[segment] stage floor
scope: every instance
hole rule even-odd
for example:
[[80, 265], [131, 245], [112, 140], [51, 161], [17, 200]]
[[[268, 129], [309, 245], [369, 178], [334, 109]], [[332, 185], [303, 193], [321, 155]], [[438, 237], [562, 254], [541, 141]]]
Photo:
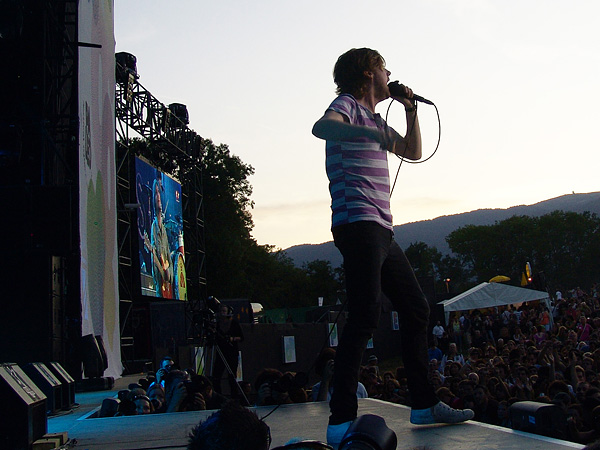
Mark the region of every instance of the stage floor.
[[[115, 395], [119, 388], [138, 379], [126, 377], [117, 381], [113, 391], [76, 394], [76, 402], [81, 405], [71, 413], [54, 416], [48, 419], [48, 433], [67, 431], [69, 438], [77, 441], [76, 448], [93, 450], [186, 449], [187, 436], [191, 429], [213, 411], [206, 411], [109, 418], [86, 418], [99, 407], [103, 399]], [[425, 446], [431, 450], [473, 450], [477, 449], [528, 450], [582, 449], [582, 445], [471, 421], [462, 424], [448, 425], [415, 426], [409, 423], [409, 408], [373, 399], [360, 399], [359, 404], [359, 414], [373, 414], [383, 417], [388, 425], [398, 436], [398, 449], [411, 449]], [[329, 412], [327, 402], [283, 405], [265, 419], [271, 429], [272, 447], [284, 444], [294, 437], [324, 441]], [[255, 409], [259, 417], [267, 415], [273, 407], [260, 407]]]

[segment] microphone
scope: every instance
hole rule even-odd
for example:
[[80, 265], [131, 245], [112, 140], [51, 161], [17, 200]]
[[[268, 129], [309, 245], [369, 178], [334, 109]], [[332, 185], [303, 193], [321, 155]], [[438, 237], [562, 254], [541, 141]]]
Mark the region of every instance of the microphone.
[[[404, 89], [405, 86], [399, 83], [399, 81], [389, 82], [388, 86], [391, 96], [402, 97], [406, 97]], [[431, 105], [435, 104], [431, 101], [413, 93], [413, 99], [417, 101]]]

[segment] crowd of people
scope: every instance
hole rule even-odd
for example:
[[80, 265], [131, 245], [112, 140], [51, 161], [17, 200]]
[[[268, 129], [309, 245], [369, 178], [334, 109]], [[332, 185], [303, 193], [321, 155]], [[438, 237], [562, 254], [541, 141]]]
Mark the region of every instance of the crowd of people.
[[[600, 437], [600, 299], [595, 285], [588, 293], [578, 288], [563, 294], [559, 291], [550, 308], [543, 302], [481, 310], [466, 311], [451, 317], [448, 324], [436, 323], [433, 329], [429, 349], [429, 380], [440, 400], [454, 408], [474, 410], [476, 421], [511, 428], [510, 405], [520, 401], [533, 401], [555, 405], [564, 417], [564, 430], [559, 430], [562, 438], [584, 444], [594, 442]], [[215, 390], [211, 379], [188, 370], [179, 370], [172, 359], [166, 357], [155, 374], [119, 393], [119, 399], [107, 399], [100, 414], [104, 416], [146, 414], [167, 412], [221, 409], [230, 400]], [[325, 348], [314, 363], [319, 382], [310, 387], [304, 374], [265, 368], [257, 376], [254, 383], [240, 382], [238, 390], [231, 395], [241, 406], [260, 406], [330, 400], [335, 349]], [[357, 398], [368, 397], [410, 406], [412, 401], [403, 367], [380, 372], [377, 358], [373, 354], [361, 368]]]
[[173, 359], [166, 356], [161, 362], [161, 367], [154, 373], [149, 374], [146, 378], [140, 379], [138, 383], [130, 384], [126, 390], [119, 391], [117, 399], [109, 398], [105, 399], [99, 412], [99, 417], [108, 417], [128, 415], [136, 415], [175, 412], [207, 410], [213, 410], [220, 409], [229, 399], [214, 389], [212, 381], [207, 376], [196, 374], [192, 369], [180, 370]]
[[[466, 311], [452, 317], [447, 327], [438, 322], [432, 331], [429, 353], [429, 380], [435, 386], [438, 398], [455, 408], [468, 408], [475, 411], [475, 420], [490, 424], [511, 427], [509, 407], [517, 401], [532, 401], [554, 405], [564, 419], [564, 429], [553, 430], [557, 437], [584, 444], [600, 439], [600, 300], [596, 284], [588, 293], [579, 288], [564, 294], [558, 290], [550, 309], [543, 303], [514, 305], [482, 311]], [[371, 397], [402, 404], [410, 405], [411, 400], [402, 368], [380, 375], [365, 365], [361, 379]]]
[[[510, 406], [519, 401], [531, 401], [554, 405], [562, 425], [551, 431], [553, 436], [584, 444], [593, 442], [600, 438], [600, 302], [596, 285], [588, 293], [578, 288], [563, 294], [559, 291], [549, 308], [545, 302], [528, 303], [484, 310], [465, 311], [451, 318], [448, 326], [438, 323], [433, 327], [429, 350], [429, 380], [435, 387], [438, 398], [455, 409], [472, 409], [475, 413], [475, 421], [511, 428]], [[410, 406], [412, 401], [404, 367], [380, 372], [376, 356], [371, 355], [365, 365], [361, 366], [357, 398], [368, 397]], [[324, 349], [315, 364], [315, 370], [321, 381], [309, 388], [298, 385], [288, 392], [272, 396], [258, 395], [256, 405], [313, 401], [329, 401], [335, 349]], [[271, 383], [285, 375], [273, 369], [265, 369], [272, 377], [270, 382], [264, 383], [265, 372], [259, 376], [254, 388], [272, 393]]]

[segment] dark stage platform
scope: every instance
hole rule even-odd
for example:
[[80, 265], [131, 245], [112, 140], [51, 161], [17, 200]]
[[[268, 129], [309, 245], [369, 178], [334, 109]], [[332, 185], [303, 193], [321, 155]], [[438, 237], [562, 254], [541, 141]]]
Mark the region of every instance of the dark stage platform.
[[[86, 419], [101, 405], [102, 399], [116, 395], [117, 390], [137, 380], [139, 377], [126, 377], [116, 381], [115, 390], [99, 392], [77, 394], [76, 401], [81, 405], [71, 413], [48, 418], [48, 433], [67, 431], [69, 438], [77, 440], [76, 449], [98, 450], [185, 449], [187, 442], [187, 435], [193, 426], [213, 412], [207, 411], [126, 417]], [[472, 450], [476, 449], [537, 450], [581, 449], [582, 445], [479, 423], [472, 421], [463, 424], [451, 425], [414, 426], [409, 423], [410, 410], [406, 407], [371, 399], [361, 399], [359, 403], [359, 414], [374, 414], [383, 417], [388, 425], [398, 436], [398, 449], [410, 449], [420, 446], [426, 446], [432, 450]], [[329, 412], [327, 402], [281, 406], [265, 420], [270, 427], [273, 441], [272, 447], [284, 444], [293, 437], [325, 441], [326, 424]], [[271, 411], [272, 407], [260, 407], [255, 409], [260, 418]]]

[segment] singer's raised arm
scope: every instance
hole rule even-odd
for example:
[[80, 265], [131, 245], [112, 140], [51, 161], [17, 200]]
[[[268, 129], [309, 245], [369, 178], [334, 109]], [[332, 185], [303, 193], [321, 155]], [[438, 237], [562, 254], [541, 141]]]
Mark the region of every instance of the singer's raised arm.
[[313, 135], [321, 139], [329, 141], [338, 141], [351, 140], [356, 138], [365, 137], [380, 143], [382, 147], [405, 158], [413, 160], [417, 160], [421, 158], [421, 138], [419, 129], [418, 120], [414, 112], [407, 112], [407, 120], [409, 131], [413, 130], [409, 140], [406, 139], [390, 127], [386, 127], [384, 131], [377, 128], [360, 125], [356, 125], [349, 123], [347, 117], [335, 111], [329, 110], [314, 124], [312, 131]]
[[337, 112], [328, 109], [323, 116], [314, 125], [312, 131], [313, 135], [321, 139], [328, 141], [339, 141], [350, 140], [355, 138], [364, 137], [374, 140], [378, 142], [382, 142], [383, 137], [381, 132], [376, 128], [350, 124], [347, 117]]

